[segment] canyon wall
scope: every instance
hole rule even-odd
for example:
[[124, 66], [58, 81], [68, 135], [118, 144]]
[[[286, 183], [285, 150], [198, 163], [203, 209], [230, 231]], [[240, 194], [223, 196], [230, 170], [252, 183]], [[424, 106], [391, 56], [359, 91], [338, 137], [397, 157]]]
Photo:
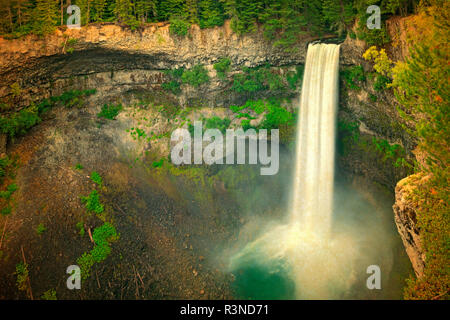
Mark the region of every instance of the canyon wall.
[[[28, 105], [31, 101], [58, 95], [70, 89], [98, 89], [91, 104], [99, 105], [133, 90], [146, 91], [183, 106], [227, 107], [232, 104], [242, 104], [248, 97], [230, 90], [230, 83], [219, 80], [212, 65], [227, 56], [231, 61], [229, 79], [244, 66], [253, 67], [269, 64], [281, 74], [294, 70], [296, 65], [304, 64], [308, 43], [319, 39], [306, 33], [300, 35], [297, 44], [288, 50], [273, 45], [265, 39], [261, 31], [239, 36], [231, 31], [229, 20], [221, 27], [202, 29], [193, 25], [187, 37], [171, 36], [168, 23], [153, 24], [135, 31], [113, 24], [95, 24], [79, 29], [58, 29], [53, 34], [43, 37], [31, 36], [10, 40], [0, 38], [0, 99], [8, 101], [12, 99], [11, 85], [17, 82], [22, 90], [17, 106]], [[357, 123], [360, 136], [368, 141], [373, 138], [381, 138], [400, 145], [411, 155], [416, 143], [399, 124], [403, 122], [396, 112], [396, 102], [391, 91], [377, 92], [373, 91], [373, 80], [368, 79], [357, 91], [341, 91], [338, 121], [353, 121]], [[373, 157], [370, 153], [362, 149], [338, 158], [338, 165], [344, 170], [356, 175], [362, 175], [387, 187], [393, 191], [397, 182], [409, 173], [406, 169], [399, 168]], [[423, 255], [412, 209], [404, 199], [405, 190], [400, 183], [396, 188], [395, 221], [417, 274], [423, 271]], [[181, 67], [189, 68], [197, 64], [204, 64], [212, 80], [196, 88], [182, 84], [182, 93], [177, 95], [164, 92], [161, 85], [170, 79], [164, 71]], [[340, 66], [362, 65], [365, 71], [371, 71], [371, 65], [361, 58], [367, 46], [364, 42], [348, 37], [341, 45]], [[399, 37], [395, 45], [387, 49], [395, 59], [402, 59], [408, 54], [404, 37]], [[392, 36], [404, 34], [402, 19], [387, 23]], [[264, 97], [269, 92], [261, 92], [258, 97]]]

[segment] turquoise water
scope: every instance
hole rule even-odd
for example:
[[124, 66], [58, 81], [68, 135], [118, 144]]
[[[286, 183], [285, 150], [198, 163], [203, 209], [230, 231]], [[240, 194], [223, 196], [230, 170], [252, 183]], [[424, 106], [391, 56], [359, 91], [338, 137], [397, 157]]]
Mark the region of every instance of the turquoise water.
[[239, 299], [262, 300], [269, 300], [282, 299], [284, 300], [295, 299], [295, 284], [289, 277], [288, 270], [280, 264], [265, 265], [254, 261], [250, 261], [245, 265], [241, 266], [240, 268], [233, 272], [236, 278], [234, 284], [235, 296]]

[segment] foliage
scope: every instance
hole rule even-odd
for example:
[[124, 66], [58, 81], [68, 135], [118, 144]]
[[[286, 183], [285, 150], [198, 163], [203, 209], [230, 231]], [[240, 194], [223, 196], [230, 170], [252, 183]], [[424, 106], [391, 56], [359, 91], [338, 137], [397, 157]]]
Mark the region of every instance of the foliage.
[[16, 269], [15, 273], [17, 277], [16, 283], [19, 290], [23, 291], [27, 290], [27, 280], [29, 275], [28, 264], [20, 262], [16, 265]]
[[55, 289], [50, 289], [46, 291], [45, 291], [41, 297], [42, 300], [57, 300], [56, 291]]
[[10, 184], [5, 191], [0, 191], [0, 198], [6, 199], [9, 200], [12, 194], [13, 193], [18, 189], [17, 185], [14, 183], [12, 184]]
[[386, 77], [392, 77], [392, 70], [393, 60], [389, 59], [385, 50], [386, 49], [381, 49], [379, 52], [376, 47], [377, 46], [373, 46], [366, 50], [367, 51], [363, 54], [363, 58], [368, 61], [372, 61], [374, 62], [374, 66], [375, 71], [382, 75]]
[[78, 162], [75, 166], [75, 169], [78, 170], [82, 170], [83, 168], [83, 166], [79, 163]]
[[18, 112], [12, 114], [8, 117], [4, 116], [0, 116], [0, 131], [5, 134], [7, 134], [11, 138], [21, 135], [25, 134], [30, 128], [39, 123], [41, 119], [38, 114], [38, 109], [34, 106], [28, 107], [30, 108], [23, 109]]
[[297, 71], [293, 72], [292, 71], [286, 74], [286, 79], [288, 83], [291, 90], [296, 90], [297, 88], [297, 86], [301, 86], [304, 70], [304, 65], [298, 65], [297, 67], [296, 65], [296, 70]]
[[[420, 149], [427, 157], [426, 162], [421, 168], [430, 178], [418, 187], [414, 196], [421, 200], [416, 213], [417, 219], [417, 226], [420, 230], [421, 238], [426, 256], [426, 264], [423, 277], [417, 279], [411, 278], [405, 290], [405, 299], [449, 299], [449, 287], [450, 271], [448, 267], [449, 255], [449, 233], [450, 220], [449, 215], [448, 182], [450, 178], [450, 156], [449, 152], [450, 130], [450, 91], [448, 79], [450, 78], [450, 50], [447, 43], [450, 35], [450, 28], [448, 24], [450, 17], [450, 5], [449, 1], [431, 0], [429, 8], [422, 8], [418, 18], [422, 20], [414, 35], [410, 50], [410, 54], [405, 62], [397, 62], [392, 72], [394, 92], [401, 106], [399, 110], [401, 115], [408, 121], [414, 123], [415, 127], [414, 133], [418, 140]], [[427, 34], [423, 38], [420, 34]]]
[[222, 119], [216, 116], [212, 116], [214, 117], [208, 118], [206, 120], [205, 128], [208, 129], [217, 129], [221, 131], [223, 133], [225, 133], [231, 122], [231, 120], [227, 118]]
[[76, 106], [81, 106], [83, 102], [82, 98], [96, 93], [96, 89], [92, 89], [88, 90], [70, 90], [65, 92], [59, 96], [55, 96], [50, 98], [51, 105], [55, 105], [60, 104], [68, 108], [70, 108]]
[[379, 92], [389, 87], [391, 80], [387, 77], [383, 75], [378, 74], [374, 83], [374, 90]]
[[43, 234], [46, 230], [46, 228], [43, 223], [41, 223], [37, 226], [36, 231], [38, 235], [39, 235]]
[[214, 69], [217, 71], [217, 75], [219, 79], [224, 80], [226, 77], [226, 75], [230, 68], [231, 60], [228, 58], [223, 58], [213, 65]]
[[286, 87], [284, 80], [280, 75], [271, 70], [270, 65], [260, 67], [252, 68], [243, 67], [243, 73], [235, 74], [233, 78], [232, 90], [241, 93], [248, 93], [253, 94], [259, 91], [266, 90], [277, 92], [281, 92], [285, 91]]
[[0, 158], [0, 182], [3, 183], [3, 179], [6, 175], [8, 170], [13, 164], [14, 161], [7, 155], [3, 156], [5, 157]]
[[8, 206], [3, 207], [0, 212], [3, 216], [9, 215], [12, 211], [12, 209], [11, 205], [6, 205]]
[[79, 234], [82, 238], [85, 234], [85, 231], [83, 221], [79, 221], [78, 223], [77, 221], [76, 228], [79, 230]]
[[195, 87], [196, 87], [209, 81], [209, 78], [207, 70], [205, 69], [203, 65], [197, 65], [192, 68], [192, 69], [184, 71], [181, 77], [183, 83], [186, 83]]
[[16, 81], [15, 83], [14, 83], [10, 86], [11, 90], [11, 95], [12, 93], [13, 97], [19, 97], [21, 93], [22, 90], [20, 86]]
[[[255, 114], [260, 114], [264, 113], [264, 118], [260, 125], [255, 129], [277, 129], [284, 125], [291, 126], [295, 125], [295, 118], [293, 114], [281, 106], [281, 101], [277, 99], [272, 98], [267, 100], [247, 100], [245, 104], [241, 106], [230, 106], [230, 108], [233, 112], [238, 113], [241, 115], [245, 115], [240, 111], [247, 110], [252, 110]], [[250, 119], [245, 119], [241, 121], [241, 125], [243, 129], [250, 128]], [[247, 113], [248, 117], [250, 115]]]
[[180, 83], [179, 82], [175, 80], [171, 80], [171, 81], [162, 84], [162, 87], [164, 90], [172, 92], [174, 94], [179, 94], [181, 91], [180, 87]]
[[100, 201], [99, 196], [97, 190], [93, 190], [89, 195], [90, 196], [83, 196], [81, 197], [82, 203], [84, 203], [88, 211], [92, 211], [98, 214], [101, 214], [104, 210], [104, 208]]
[[190, 23], [186, 21], [179, 17], [174, 17], [170, 19], [170, 25], [169, 30], [171, 34], [174, 34], [180, 36], [186, 36], [188, 33], [190, 27]]
[[103, 181], [101, 177], [98, 173], [99, 172], [93, 171], [91, 174], [91, 180], [101, 187], [103, 183]]
[[115, 105], [110, 105], [104, 104], [100, 111], [97, 115], [97, 117], [104, 118], [112, 120], [115, 120], [117, 116], [120, 112], [123, 109], [121, 104]]
[[90, 275], [90, 271], [94, 263], [99, 263], [103, 261], [108, 257], [111, 252], [111, 248], [110, 243], [117, 240], [119, 237], [115, 228], [112, 224], [108, 222], [104, 222], [104, 224], [94, 229], [92, 237], [94, 241], [94, 248], [89, 252], [84, 252], [81, 257], [77, 258], [77, 263], [80, 267], [81, 271], [81, 276], [82, 280], [88, 279]]
[[358, 142], [360, 133], [359, 130], [359, 126], [358, 122], [354, 122], [342, 120], [340, 120], [337, 127], [338, 131], [338, 138], [337, 149], [339, 153], [345, 156], [349, 151], [349, 146], [353, 144]]
[[277, 103], [268, 103], [266, 107], [267, 112], [263, 121], [260, 128], [269, 129], [275, 129], [280, 127], [280, 125], [285, 124], [294, 125], [294, 119], [293, 114], [288, 111]]
[[355, 90], [359, 90], [360, 88], [358, 85], [359, 82], [362, 82], [366, 80], [366, 78], [362, 66], [352, 66], [354, 67], [344, 68], [341, 72], [341, 76], [343, 80], [349, 88]]
[[158, 168], [162, 167], [163, 163], [164, 163], [164, 159], [162, 157], [159, 161], [155, 161], [152, 163], [152, 167], [154, 168]]

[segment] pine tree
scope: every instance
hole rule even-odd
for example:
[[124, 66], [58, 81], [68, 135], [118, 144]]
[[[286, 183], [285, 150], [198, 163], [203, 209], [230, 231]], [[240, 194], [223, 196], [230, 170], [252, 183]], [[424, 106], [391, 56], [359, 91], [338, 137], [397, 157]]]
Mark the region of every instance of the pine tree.
[[172, 17], [186, 17], [185, 10], [185, 0], [160, 0], [158, 3], [158, 20], [161, 21], [166, 21], [170, 19]]
[[14, 31], [13, 17], [12, 2], [11, 0], [0, 0], [0, 23], [1, 29], [3, 33], [10, 33]]
[[114, 9], [114, 13], [116, 17], [117, 22], [125, 24], [129, 26], [133, 29], [137, 27], [139, 23], [134, 14], [135, 14], [135, 3], [134, 3], [129, 0], [116, 0]]
[[225, 19], [224, 10], [221, 2], [216, 1], [212, 0], [199, 0], [199, 18], [200, 16], [199, 22], [201, 28], [206, 28], [223, 25]]
[[21, 27], [29, 22], [30, 17], [31, 13], [30, 4], [29, 0], [16, 0], [14, 6], [14, 7], [16, 14], [17, 20], [16, 18], [16, 23], [17, 23], [19, 27]]
[[76, 3], [79, 7], [81, 12], [81, 25], [85, 25], [91, 22], [91, 17], [93, 4], [94, 0], [77, 0]]
[[135, 10], [135, 14], [139, 22], [146, 22], [156, 17], [156, 1], [154, 0], [137, 0]]
[[34, 22], [33, 31], [39, 34], [45, 34], [54, 31], [56, 23], [57, 23], [59, 14], [58, 9], [58, 0], [36, 0], [36, 6], [33, 12]]
[[186, 0], [185, 8], [184, 12], [186, 13], [184, 14], [186, 19], [189, 23], [194, 24], [198, 23], [198, 1], [196, 0]]
[[101, 22], [103, 18], [104, 10], [105, 12], [106, 1], [104, 0], [93, 0], [92, 6], [93, 12], [91, 16], [92, 16], [92, 21], [95, 22]]

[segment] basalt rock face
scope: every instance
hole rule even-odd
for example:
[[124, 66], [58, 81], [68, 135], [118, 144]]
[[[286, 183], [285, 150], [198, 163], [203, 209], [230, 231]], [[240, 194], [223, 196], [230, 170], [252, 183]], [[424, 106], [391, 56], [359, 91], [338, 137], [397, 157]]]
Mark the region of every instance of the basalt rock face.
[[422, 277], [425, 267], [425, 255], [420, 235], [420, 231], [417, 226], [417, 213], [419, 209], [419, 201], [413, 197], [414, 189], [420, 188], [420, 184], [429, 179], [429, 176], [422, 173], [418, 173], [407, 177], [399, 181], [395, 189], [396, 199], [393, 209], [395, 214], [395, 223], [400, 234], [407, 253], [409, 257], [415, 272], [418, 277]]
[[[254, 67], [268, 64], [275, 67], [292, 66], [304, 63], [308, 44], [318, 38], [305, 33], [300, 35], [297, 44], [288, 50], [278, 46], [264, 38], [262, 30], [250, 34], [239, 36], [231, 30], [229, 20], [221, 27], [202, 29], [195, 25], [191, 27], [188, 36], [180, 37], [169, 33], [169, 24], [165, 23], [154, 24], [135, 31], [113, 24], [92, 25], [78, 29], [58, 29], [53, 33], [44, 37], [28, 36], [20, 39], [8, 40], [0, 38], [0, 99], [11, 95], [10, 86], [17, 81], [22, 89], [22, 102], [26, 104], [34, 100], [62, 93], [66, 90], [83, 88], [88, 85], [93, 85], [99, 89], [110, 79], [112, 85], [128, 91], [133, 85], [138, 89], [161, 89], [161, 84], [168, 79], [162, 71], [182, 67], [189, 68], [197, 64], [203, 64], [213, 78], [215, 74], [213, 64], [227, 56], [231, 61], [231, 73], [243, 66]], [[189, 104], [189, 100], [207, 100], [206, 105], [211, 107], [228, 105], [246, 98], [223, 91], [228, 88], [217, 81], [212, 81], [194, 92], [185, 87], [179, 97], [173, 97], [182, 105]], [[360, 60], [361, 46], [355, 47], [353, 42], [345, 41], [341, 47], [341, 64], [352, 64]]]
[[[160, 89], [162, 83], [168, 79], [162, 71], [182, 67], [189, 68], [198, 64], [204, 65], [212, 77], [216, 74], [212, 65], [222, 58], [227, 57], [232, 61], [232, 71], [244, 66], [253, 67], [268, 64], [275, 66], [297, 65], [304, 62], [308, 43], [313, 37], [305, 35], [291, 51], [287, 51], [280, 47], [274, 47], [271, 42], [267, 41], [261, 32], [240, 36], [233, 33], [228, 22], [223, 26], [210, 29], [201, 29], [196, 26], [192, 26], [188, 36], [182, 37], [170, 34], [168, 24], [157, 24], [135, 31], [115, 25], [93, 25], [79, 29], [58, 30], [42, 39], [32, 36], [14, 40], [0, 40], [0, 97], [7, 97], [10, 93], [10, 85], [17, 81], [21, 85], [24, 103], [37, 98], [58, 94], [65, 90], [90, 85], [101, 89], [106, 82], [127, 91], [134, 86], [139, 89]], [[189, 100], [206, 100], [207, 106], [225, 105], [235, 101], [237, 97], [223, 94], [225, 87], [216, 81], [212, 81], [194, 92], [189, 92], [189, 88], [183, 88], [182, 94], [177, 98], [183, 106]]]

